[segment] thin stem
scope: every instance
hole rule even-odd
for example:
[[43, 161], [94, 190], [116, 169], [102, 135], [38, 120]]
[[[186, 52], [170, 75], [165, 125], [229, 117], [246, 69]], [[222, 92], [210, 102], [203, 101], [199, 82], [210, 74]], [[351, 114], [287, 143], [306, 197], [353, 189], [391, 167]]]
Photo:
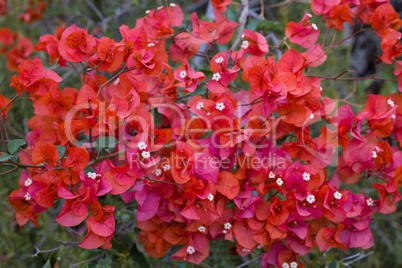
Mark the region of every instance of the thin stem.
[[0, 115], [4, 109], [16, 99], [20, 96], [18, 94], [14, 97], [0, 109]]
[[31, 256], [33, 257], [37, 257], [42, 253], [46, 253], [53, 252], [65, 247], [75, 246], [79, 244], [79, 242], [64, 242], [62, 241], [60, 246], [51, 249], [43, 250], [42, 250], [35, 246], [36, 252]]
[[266, 6], [268, 9], [280, 7], [291, 3], [295, 0], [285, 0], [285, 1], [273, 4]]
[[6, 143], [3, 132], [2, 128], [0, 128], [0, 135], [3, 148], [5, 152], [8, 152], [7, 149]]
[[80, 73], [79, 71], [74, 64], [70, 63], [70, 65], [78, 75], [80, 78], [82, 84], [84, 84], [84, 82], [83, 78]]
[[88, 163], [87, 166], [89, 166], [95, 164], [96, 164], [102, 161], [102, 160], [109, 159], [113, 158], [121, 154], [125, 153], [125, 151], [121, 151], [117, 152], [104, 156], [96, 158]]
[[148, 177], [146, 177], [145, 180], [152, 182], [161, 183], [166, 184], [173, 185], [181, 189], [182, 190], [184, 190], [183, 187], [176, 183], [172, 182], [158, 180], [154, 180]]
[[325, 50], [331, 49], [341, 44], [351, 38], [357, 35], [362, 32], [367, 31], [367, 29], [359, 29], [359, 30], [355, 32], [341, 40], [335, 43], [332, 43], [328, 46], [323, 49]]
[[398, 81], [397, 79], [378, 77], [374, 76], [356, 77], [343, 78], [337, 77], [319, 76], [312, 76], [310, 77], [315, 77], [326, 80], [335, 80], [350, 81], [354, 81], [369, 80], [373, 80], [390, 81], [396, 82]]
[[100, 85], [97, 95], [99, 96], [103, 88], [103, 87], [112, 82], [119, 77], [119, 75], [123, 74], [124, 73], [135, 69], [136, 68], [132, 68], [128, 69], [125, 65], [122, 70], [121, 70], [111, 78], [107, 81], [101, 85]]
[[45, 166], [39, 165], [41, 166], [37, 166], [28, 164], [24, 164], [17, 162], [14, 161], [10, 159], [1, 163], [6, 164], [8, 164], [13, 165], [19, 168], [45, 168]]
[[246, 266], [260, 259], [261, 256], [260, 256], [258, 257], [257, 257], [248, 261], [243, 263], [243, 264], [237, 266], [234, 268], [241, 268]]
[[104, 256], [104, 253], [100, 254], [91, 258], [87, 259], [83, 261], [72, 264], [71, 263], [69, 267], [73, 268], [74, 267], [79, 267], [86, 263], [90, 263]]
[[2, 176], [10, 173], [19, 168], [17, 167], [19, 166], [16, 166], [11, 169], [7, 171], [0, 173], [0, 176]]

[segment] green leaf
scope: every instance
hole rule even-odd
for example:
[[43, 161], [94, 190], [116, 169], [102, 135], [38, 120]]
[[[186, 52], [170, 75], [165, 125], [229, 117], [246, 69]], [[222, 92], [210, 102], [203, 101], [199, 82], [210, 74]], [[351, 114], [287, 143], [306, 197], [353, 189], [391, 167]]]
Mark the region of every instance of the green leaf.
[[258, 31], [262, 30], [263, 31], [273, 31], [277, 33], [283, 34], [284, 32], [284, 27], [280, 22], [276, 21], [263, 20], [259, 20], [257, 24], [256, 30]]
[[10, 159], [15, 162], [17, 162], [19, 158], [19, 156], [17, 155], [11, 155], [11, 158]]
[[0, 157], [0, 162], [4, 162], [10, 159], [12, 156], [7, 154], [3, 152], [2, 151], [2, 155]]
[[258, 24], [260, 20], [256, 19], [253, 19], [249, 20], [249, 21], [246, 26], [246, 28], [254, 31], [257, 29]]
[[99, 137], [95, 142], [95, 147], [99, 153], [101, 151], [104, 149], [114, 149], [117, 144], [118, 144], [118, 140], [115, 137], [111, 136], [101, 136], [103, 137]]
[[153, 109], [151, 112], [153, 116], [154, 120], [155, 127], [156, 126], [160, 125], [162, 124], [162, 120], [163, 120], [162, 114], [161, 114], [156, 110], [158, 109]]
[[43, 266], [43, 268], [52, 268], [51, 263], [49, 258]]
[[86, 166], [88, 167], [85, 167], [84, 171], [86, 175], [88, 172], [94, 173], [95, 171], [96, 173], [95, 169], [90, 166]]
[[54, 251], [56, 252], [51, 253], [48, 259], [44, 265], [43, 264], [43, 268], [50, 268], [54, 267], [54, 266], [57, 261], [57, 259], [58, 251]]
[[8, 144], [7, 143], [7, 148], [10, 154], [14, 154], [18, 152], [20, 146], [26, 145], [26, 141], [22, 139], [13, 139], [15, 140], [10, 140]]
[[134, 243], [130, 250], [130, 255], [133, 259], [134, 261], [138, 263], [140, 267], [145, 268], [150, 268], [150, 265], [147, 261], [143, 253], [140, 252], [137, 248], [136, 244]]
[[328, 266], [328, 268], [339, 268], [339, 266], [338, 262], [334, 259], [332, 261]]
[[64, 146], [56, 145], [56, 147], [60, 157], [60, 159], [64, 157], [66, 151], [66, 147]]

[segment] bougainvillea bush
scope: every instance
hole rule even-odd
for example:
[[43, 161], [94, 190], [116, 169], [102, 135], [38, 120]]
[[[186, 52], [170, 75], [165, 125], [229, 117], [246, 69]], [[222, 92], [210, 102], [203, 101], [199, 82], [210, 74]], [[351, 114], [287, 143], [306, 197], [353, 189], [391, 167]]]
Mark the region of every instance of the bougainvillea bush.
[[[117, 196], [132, 207], [144, 252], [157, 259], [169, 254], [174, 259], [200, 265], [210, 254], [210, 244], [217, 240], [227, 240], [233, 245], [230, 254], [245, 256], [257, 253], [261, 267], [302, 268], [311, 263], [305, 256], [312, 251], [324, 252], [329, 249], [372, 248], [374, 241], [370, 225], [374, 214], [390, 214], [396, 210], [395, 203], [401, 199], [398, 187], [402, 180], [402, 61], [397, 58], [402, 55], [400, 27], [402, 20], [386, 0], [368, 1], [311, 1], [311, 12], [286, 25], [279, 40], [245, 28], [245, 18], [248, 14], [247, 1], [242, 1], [240, 21], [236, 22], [227, 17], [227, 8], [236, 3], [230, 1], [211, 1], [215, 20], [201, 20], [195, 12], [186, 20], [180, 5], [172, 3], [149, 10], [131, 26], [119, 26], [120, 37], [96, 36], [75, 24], [64, 26], [33, 41], [5, 28], [0, 29], [0, 51], [7, 59], [7, 67], [15, 72], [9, 81], [15, 96], [10, 99], [0, 95], [0, 117], [6, 122], [14, 101], [21, 98], [33, 106], [34, 115], [27, 123], [30, 130], [25, 139], [8, 139], [7, 127], [1, 130], [3, 144], [0, 162], [11, 169], [2, 174], [19, 170], [19, 188], [10, 193], [8, 200], [15, 210], [15, 218], [19, 225], [31, 223], [37, 227], [40, 214], [57, 209], [56, 223], [72, 229], [86, 226], [86, 234], [78, 239], [77, 246], [86, 249], [113, 249], [112, 240], [117, 231], [115, 215], [118, 211], [110, 197]], [[325, 35], [327, 28], [343, 31], [346, 24], [369, 24], [359, 31], [373, 30], [380, 40], [382, 52], [377, 63], [394, 69], [394, 78], [373, 76], [357, 78], [393, 81], [393, 93], [386, 96], [370, 94], [361, 110], [352, 109], [353, 104], [326, 97], [322, 80], [340, 78], [347, 72], [328, 77], [319, 75], [331, 49], [352, 37], [355, 32], [338, 42]], [[69, 68], [72, 74], [65, 82], [59, 71]], [[355, 191], [352, 186], [363, 181], [366, 188]], [[80, 87], [69, 87], [69, 80], [79, 83]], [[210, 68], [201, 68], [200, 61], [207, 62]]]

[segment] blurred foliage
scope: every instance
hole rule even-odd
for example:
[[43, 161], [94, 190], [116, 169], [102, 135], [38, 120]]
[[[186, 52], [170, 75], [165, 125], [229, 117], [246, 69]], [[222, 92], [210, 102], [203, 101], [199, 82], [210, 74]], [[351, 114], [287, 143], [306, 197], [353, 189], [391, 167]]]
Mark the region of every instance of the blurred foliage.
[[[193, 267], [184, 262], [171, 261], [170, 257], [177, 250], [172, 248], [163, 259], [153, 259], [146, 255], [137, 237], [138, 231], [135, 227], [135, 208], [134, 204], [126, 205], [117, 197], [107, 197], [116, 207], [116, 236], [113, 240], [113, 248], [107, 251], [101, 250], [83, 250], [75, 246], [82, 238], [85, 232], [85, 225], [67, 229], [53, 222], [63, 203], [57, 202], [53, 209], [41, 215], [37, 229], [31, 223], [19, 228], [14, 218], [14, 211], [7, 201], [7, 197], [12, 190], [18, 187], [19, 172], [14, 172], [0, 177], [0, 205], [3, 209], [0, 218], [0, 267], [145, 267], [149, 265], [153, 267]], [[19, 0], [9, 0], [9, 14], [0, 18], [0, 27], [8, 27], [22, 36], [28, 36], [35, 44], [41, 35], [55, 32], [56, 26], [76, 24], [89, 29], [89, 32], [97, 36], [106, 35], [116, 39], [120, 38], [118, 28], [122, 23], [134, 28], [136, 18], [144, 16], [146, 10], [165, 5], [165, 1], [129, 0], [104, 1], [98, 0], [50, 0], [42, 20], [27, 25], [18, 19], [18, 14], [25, 10], [27, 1]], [[402, 267], [402, 256], [398, 254], [402, 249], [402, 207], [400, 203], [398, 211], [390, 215], [375, 215], [372, 227], [375, 238], [375, 246], [369, 250], [350, 250], [346, 252], [332, 249], [322, 254], [310, 254], [304, 257], [307, 267], [373, 267], [377, 268], [388, 267]], [[298, 21], [309, 8], [309, 4], [294, 3], [265, 11], [265, 22], [254, 18], [248, 21], [247, 27], [267, 34], [271, 31], [281, 41], [286, 23], [291, 20]], [[225, 241], [216, 241], [211, 243], [211, 253], [207, 260], [203, 263], [203, 267], [258, 267], [259, 250], [255, 251], [251, 256], [243, 257], [233, 254], [232, 244]], [[349, 93], [354, 92], [346, 101], [361, 109], [367, 94], [366, 90], [374, 80], [355, 82], [325, 79], [322, 83], [326, 96], [341, 99], [345, 98]], [[20, 98], [15, 101], [11, 110], [8, 125], [10, 138], [24, 138], [28, 130], [26, 122], [33, 114], [32, 106], [28, 98]], [[327, 51], [328, 61], [319, 68], [319, 75], [333, 77], [349, 69], [350, 64], [351, 42], [347, 42]], [[12, 73], [5, 69], [5, 57], [0, 57], [0, 92], [10, 98], [15, 94], [8, 85]], [[332, 30], [327, 30], [320, 19], [314, 16], [313, 20], [326, 35], [326, 45], [331, 40], [335, 43], [341, 40], [351, 33], [336, 33]], [[233, 21], [238, 19], [240, 7], [237, 0], [227, 14]], [[396, 92], [396, 83], [386, 82], [381, 87], [381, 94]], [[75, 76], [71, 69], [49, 66], [64, 77]], [[194, 7], [194, 3], [199, 1], [181, 0], [176, 2], [186, 11]], [[67, 79], [62, 86], [79, 86], [77, 79]], [[392, 77], [391, 68], [384, 68], [379, 74], [383, 77]], [[198, 10], [200, 18], [205, 16], [205, 7]], [[271, 0], [263, 1], [267, 6], [276, 2]], [[190, 27], [187, 11], [185, 27]], [[362, 189], [354, 185], [353, 191], [358, 193]], [[371, 183], [370, 179], [362, 183], [369, 187]], [[318, 76], [317, 69], [309, 74]], [[351, 77], [353, 73], [347, 72], [344, 77]], [[38, 53], [39, 56], [46, 60], [44, 54]], [[5, 167], [0, 167], [0, 172], [6, 171]], [[281, 43], [283, 49], [289, 44]]]

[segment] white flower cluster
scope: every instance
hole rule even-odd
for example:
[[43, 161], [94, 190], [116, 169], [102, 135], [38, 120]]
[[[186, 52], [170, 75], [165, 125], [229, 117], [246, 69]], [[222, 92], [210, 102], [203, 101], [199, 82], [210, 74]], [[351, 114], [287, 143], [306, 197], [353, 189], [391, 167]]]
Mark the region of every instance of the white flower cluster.
[[223, 102], [219, 102], [218, 104], [217, 102], [215, 108], [220, 111], [223, 111], [225, 108], [225, 106]]
[[94, 180], [95, 178], [96, 180], [96, 178], [101, 176], [101, 174], [98, 174], [94, 172], [88, 172], [87, 174], [87, 178], [88, 177]]
[[196, 252], [194, 248], [195, 247], [189, 246], [188, 246], [186, 250], [189, 255], [194, 254]]
[[212, 80], [218, 81], [222, 78], [221, 77], [220, 73], [214, 73], [212, 77]]
[[27, 187], [31, 186], [33, 182], [31, 178], [27, 178], [24, 183], [25, 186]]
[[245, 39], [242, 43], [241, 48], [243, 49], [247, 49], [249, 46], [249, 42], [246, 40]]

